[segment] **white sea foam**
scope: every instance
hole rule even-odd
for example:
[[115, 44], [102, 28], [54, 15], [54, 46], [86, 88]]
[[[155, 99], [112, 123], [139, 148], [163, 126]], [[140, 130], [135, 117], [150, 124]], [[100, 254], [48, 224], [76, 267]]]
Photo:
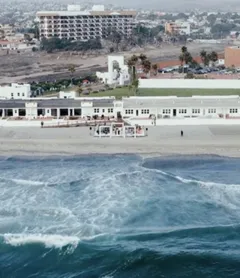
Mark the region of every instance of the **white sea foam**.
[[20, 179], [12, 179], [12, 181], [20, 185], [45, 185], [48, 183], [43, 182], [30, 180]]
[[[172, 225], [184, 225], [192, 223], [207, 225], [211, 224], [215, 225], [217, 216], [221, 225], [227, 219], [225, 214], [218, 210], [214, 211], [211, 219], [205, 218], [205, 205], [210, 203], [222, 205], [235, 211], [240, 204], [240, 185], [226, 185], [185, 178], [158, 170], [144, 168], [139, 165], [139, 161], [133, 160], [127, 160], [120, 157], [99, 160], [94, 158], [90, 160], [84, 158], [72, 161], [49, 161], [45, 160], [33, 163], [20, 168], [13, 168], [3, 173], [3, 178], [9, 181], [9, 187], [7, 182], [0, 183], [0, 201], [1, 205], [0, 216], [1, 225], [0, 233], [4, 235], [5, 242], [14, 245], [28, 244], [38, 242], [47, 246], [60, 247], [70, 244], [77, 244], [78, 240], [92, 239], [103, 234], [115, 234], [125, 228], [134, 229], [155, 226], [162, 228]], [[202, 197], [197, 208], [192, 207], [192, 201], [198, 200]], [[239, 220], [238, 210], [234, 217]], [[43, 184], [56, 184], [50, 187]], [[170, 222], [176, 217], [179, 221]], [[16, 182], [10, 182], [13, 176]], [[195, 186], [183, 186], [194, 183]], [[179, 208], [179, 201], [183, 204]], [[162, 174], [156, 176], [156, 172]], [[178, 186], [181, 181], [182, 186]]]
[[61, 248], [68, 245], [75, 247], [77, 246], [80, 240], [78, 237], [74, 236], [51, 235], [37, 234], [5, 234], [3, 235], [4, 241], [5, 243], [14, 246], [18, 246], [28, 244], [40, 243], [45, 245], [46, 247], [51, 248], [53, 247], [57, 248]]

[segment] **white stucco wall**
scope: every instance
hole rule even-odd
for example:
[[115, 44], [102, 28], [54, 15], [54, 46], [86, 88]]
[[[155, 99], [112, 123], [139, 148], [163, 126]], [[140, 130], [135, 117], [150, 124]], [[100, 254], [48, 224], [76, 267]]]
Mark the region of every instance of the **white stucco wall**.
[[139, 79], [139, 88], [143, 89], [144, 88], [169, 88], [186, 89], [195, 89], [193, 88], [200, 89], [240, 89], [240, 80], [234, 79], [230, 80], [218, 79], [186, 79]]
[[13, 99], [25, 99], [30, 98], [31, 94], [31, 89], [30, 84], [23, 84], [13, 83], [9, 86], [1, 86], [0, 89], [0, 98]]
[[75, 98], [76, 96], [76, 95], [75, 91], [70, 91], [66, 92], [64, 91], [60, 91], [59, 94], [59, 98]]
[[[156, 121], [156, 125], [169, 126], [189, 125], [191, 126], [204, 125], [208, 126], [211, 125], [240, 125], [240, 119], [213, 119], [191, 118], [178, 119], [174, 118], [176, 119], [157, 119]], [[131, 125], [140, 124], [138, 125], [149, 126], [153, 126], [153, 123], [151, 119], [138, 120], [133, 119], [135, 120], [128, 120], [128, 121]]]

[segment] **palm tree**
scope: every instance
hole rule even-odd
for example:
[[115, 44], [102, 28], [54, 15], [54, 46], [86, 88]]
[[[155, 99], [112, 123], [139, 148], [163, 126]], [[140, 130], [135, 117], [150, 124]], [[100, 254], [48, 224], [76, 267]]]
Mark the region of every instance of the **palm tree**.
[[138, 56], [134, 55], [127, 61], [128, 69], [129, 67], [129, 71], [131, 78], [131, 83], [134, 79], [135, 81], [136, 75], [136, 67], [138, 60]]
[[147, 60], [143, 60], [141, 64], [143, 69], [143, 71], [146, 75], [147, 74], [150, 72], [151, 68], [151, 62], [150, 61], [146, 59]]
[[132, 82], [132, 87], [134, 90], [134, 95], [137, 95], [139, 85], [139, 81], [140, 80], [136, 79]]
[[152, 66], [153, 72], [154, 70], [154, 75], [157, 75], [158, 65], [157, 64], [153, 64]]
[[188, 50], [186, 46], [182, 46], [181, 51], [183, 54], [187, 52], [188, 52]]
[[184, 58], [185, 64], [190, 64], [193, 60], [193, 59], [190, 53], [188, 51], [184, 53]]
[[137, 77], [136, 71], [136, 67], [139, 63], [140, 61], [140, 66], [141, 64], [143, 70], [146, 74], [150, 72], [151, 68], [151, 62], [148, 60], [146, 55], [142, 54], [138, 55], [140, 56], [134, 55], [127, 61], [128, 68], [129, 66], [129, 70], [131, 77], [131, 82], [130, 91], [133, 87], [136, 95], [136, 92], [137, 94], [139, 83], [139, 81]]
[[210, 61], [214, 62], [213, 63], [214, 65], [216, 61], [217, 63], [218, 59], [218, 54], [214, 51], [212, 51], [209, 56]]
[[179, 60], [181, 64], [181, 66], [183, 66], [184, 60], [184, 55], [182, 54], [179, 55]]
[[141, 54], [140, 53], [139, 58], [141, 61], [142, 64], [146, 59], [147, 61], [147, 56], [145, 54]]
[[68, 71], [70, 72], [71, 76], [71, 83], [72, 85], [73, 75], [76, 70], [74, 65], [72, 65], [68, 67]]
[[200, 53], [200, 56], [202, 61], [204, 65], [207, 65], [209, 63], [207, 55], [207, 52], [204, 50], [203, 49]]

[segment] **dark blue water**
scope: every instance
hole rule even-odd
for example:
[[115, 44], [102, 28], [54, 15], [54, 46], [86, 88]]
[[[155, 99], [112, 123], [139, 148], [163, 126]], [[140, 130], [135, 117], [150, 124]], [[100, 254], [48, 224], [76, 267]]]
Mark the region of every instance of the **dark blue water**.
[[175, 277], [217, 277], [240, 277], [240, 160], [213, 156], [174, 157], [145, 159], [137, 156], [125, 155], [114, 155], [110, 156], [87, 156], [72, 158], [0, 158], [0, 277], [23, 278], [33, 277], [44, 278], [70, 278], [77, 277], [88, 278]]

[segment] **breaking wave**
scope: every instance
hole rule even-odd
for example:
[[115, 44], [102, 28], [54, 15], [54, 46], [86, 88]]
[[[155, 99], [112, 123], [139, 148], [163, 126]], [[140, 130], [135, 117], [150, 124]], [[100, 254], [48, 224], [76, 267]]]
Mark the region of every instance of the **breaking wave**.
[[111, 155], [107, 156], [85, 156], [70, 158], [0, 158], [0, 277], [109, 277], [240, 277], [239, 259], [240, 255], [240, 160], [214, 156], [176, 156], [145, 159], [135, 155]]

